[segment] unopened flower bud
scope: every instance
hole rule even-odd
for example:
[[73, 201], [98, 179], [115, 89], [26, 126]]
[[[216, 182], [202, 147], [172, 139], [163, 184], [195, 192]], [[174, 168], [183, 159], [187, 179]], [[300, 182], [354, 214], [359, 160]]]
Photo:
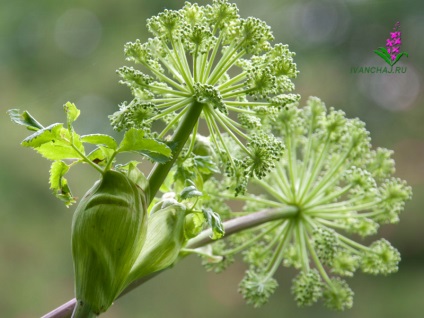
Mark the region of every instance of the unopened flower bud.
[[[97, 182], [93, 186], [82, 199], [74, 214], [72, 229], [72, 247], [75, 275], [75, 289], [77, 301], [77, 306], [74, 313], [74, 317], [92, 317], [106, 311], [125, 286], [126, 280], [131, 268], [140, 252], [144, 242], [147, 231], [146, 212], [147, 208], [143, 191], [124, 174], [116, 171], [106, 171], [101, 180]], [[77, 312], [90, 312], [92, 316]]]

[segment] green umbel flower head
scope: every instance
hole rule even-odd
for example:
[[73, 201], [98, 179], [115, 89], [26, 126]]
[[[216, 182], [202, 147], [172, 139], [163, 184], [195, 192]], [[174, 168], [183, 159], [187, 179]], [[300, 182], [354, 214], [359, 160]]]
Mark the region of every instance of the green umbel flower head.
[[[272, 115], [282, 110], [286, 105], [298, 101], [299, 95], [286, 93], [295, 89], [291, 79], [295, 78], [298, 72], [293, 61], [294, 53], [290, 52], [287, 45], [278, 44], [272, 45], [273, 36], [269, 26], [264, 22], [255, 18], [240, 18], [236, 5], [223, 0], [214, 0], [212, 5], [200, 6], [187, 2], [183, 8], [177, 11], [167, 10], [148, 20], [147, 25], [148, 29], [153, 36], [145, 43], [137, 41], [125, 44], [125, 54], [128, 60], [140, 65], [141, 69], [125, 66], [118, 70], [122, 83], [130, 87], [135, 100], [122, 104], [117, 112], [110, 117], [113, 127], [118, 130], [134, 127], [149, 130], [152, 123], [158, 120], [164, 121], [166, 125], [158, 137], [163, 138], [172, 130], [176, 128], [193, 103], [202, 108], [202, 118], [206, 122], [211, 138], [222, 160], [227, 166], [227, 174], [236, 179], [235, 183], [246, 184], [246, 179], [252, 176], [261, 178], [270, 170], [275, 160], [280, 158], [283, 152], [283, 145], [280, 140], [269, 134], [265, 135], [259, 131], [270, 119]], [[223, 137], [223, 132], [241, 149], [240, 158], [234, 158], [233, 151]], [[195, 143], [198, 124], [196, 124], [191, 139]], [[244, 193], [245, 187], [239, 185], [236, 189], [236, 193]], [[240, 170], [246, 170], [246, 174], [238, 175]], [[237, 177], [242, 177], [243, 181], [239, 183]], [[233, 120], [238, 116], [240, 121]]]
[[[400, 258], [399, 252], [385, 239], [378, 240], [369, 246], [356, 242], [351, 234], [355, 234], [363, 237], [375, 234], [381, 224], [396, 223], [406, 201], [411, 198], [412, 192], [406, 182], [391, 176], [394, 172], [394, 162], [391, 158], [392, 151], [384, 149], [371, 149], [369, 134], [363, 122], [357, 119], [348, 119], [342, 111], [328, 109], [318, 98], [310, 98], [305, 108], [290, 107], [287, 111], [280, 113], [274, 127], [283, 138], [286, 148], [284, 156], [264, 179], [252, 179], [267, 195], [257, 196], [253, 195], [239, 196], [238, 200], [247, 200], [245, 214], [269, 208], [282, 216], [255, 228], [230, 238], [227, 247], [221, 247], [220, 251], [224, 256], [244, 249], [245, 259], [251, 267], [240, 286], [240, 290], [249, 303], [260, 306], [275, 288], [258, 289], [259, 282], [268, 282], [281, 264], [299, 269], [300, 273], [293, 282], [292, 292], [298, 305], [311, 305], [321, 298], [327, 307], [337, 310], [343, 310], [352, 306], [353, 293], [345, 282], [335, 275], [351, 277], [358, 268], [365, 273], [386, 275], [397, 271]], [[236, 238], [243, 234], [241, 242]]]

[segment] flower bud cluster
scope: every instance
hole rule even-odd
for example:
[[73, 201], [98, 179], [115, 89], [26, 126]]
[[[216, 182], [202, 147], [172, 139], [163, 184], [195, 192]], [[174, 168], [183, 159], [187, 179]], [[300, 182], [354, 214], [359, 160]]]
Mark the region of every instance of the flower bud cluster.
[[402, 43], [401, 38], [400, 23], [398, 22], [394, 25], [393, 32], [390, 32], [390, 36], [386, 41], [386, 47], [387, 51], [390, 55], [390, 57], [392, 61], [396, 60], [397, 55], [400, 53], [400, 48]]
[[[147, 27], [153, 37], [143, 44], [138, 40], [126, 44], [124, 50], [127, 60], [141, 65], [144, 71], [125, 66], [117, 70], [122, 82], [130, 88], [135, 99], [127, 104], [123, 104], [110, 118], [113, 127], [117, 130], [127, 130], [132, 127], [142, 128], [149, 131], [152, 123], [158, 120], [164, 121], [166, 126], [158, 137], [163, 138], [178, 126], [180, 121], [191, 107], [202, 107], [202, 115], [211, 135], [211, 140], [220, 155], [234, 158], [234, 154], [221, 136], [225, 132], [240, 148], [239, 157], [229, 161], [230, 169], [234, 171], [242, 166], [250, 172], [244, 176], [245, 181], [252, 176], [263, 177], [282, 155], [282, 146], [278, 145], [272, 136], [263, 140], [263, 149], [257, 145], [257, 133], [290, 104], [299, 100], [299, 94], [286, 94], [294, 89], [292, 81], [297, 75], [298, 71], [293, 59], [294, 53], [290, 52], [287, 45], [278, 44], [272, 45], [273, 37], [270, 27], [264, 22], [255, 18], [240, 18], [236, 5], [224, 0], [214, 0], [211, 5], [201, 6], [187, 2], [181, 10], [167, 10], [147, 20]], [[245, 185], [241, 185], [239, 192], [245, 192]], [[233, 119], [237, 117], [242, 118], [241, 124]], [[196, 129], [192, 140], [196, 139]]]
[[398, 222], [400, 213], [413, 193], [405, 181], [393, 177], [395, 163], [391, 157], [392, 151], [380, 148], [374, 149], [364, 123], [357, 119], [348, 119], [342, 111], [327, 108], [318, 98], [311, 97], [304, 108], [290, 107], [285, 111], [277, 114], [278, 118], [274, 124], [274, 128], [284, 141], [285, 151], [283, 156], [265, 177], [261, 178], [255, 173], [254, 183], [263, 190], [261, 195], [240, 195], [238, 199], [247, 201], [244, 213], [271, 208], [286, 216], [240, 234], [242, 238], [238, 249], [236, 244], [238, 233], [229, 239], [227, 249], [221, 245], [220, 252], [226, 255], [243, 250], [244, 260], [251, 266], [240, 286], [240, 291], [249, 303], [258, 306], [266, 301], [265, 296], [269, 296], [274, 289], [267, 287], [272, 277], [281, 264], [298, 269], [300, 273], [293, 281], [292, 291], [297, 304], [304, 306], [310, 305], [321, 299], [326, 307], [337, 310], [343, 310], [352, 307], [353, 293], [345, 281], [337, 276], [352, 277], [357, 270], [370, 274], [390, 274], [397, 271], [401, 255], [387, 240], [381, 239], [368, 246], [354, 240], [354, 234], [364, 237], [376, 234], [380, 225]]

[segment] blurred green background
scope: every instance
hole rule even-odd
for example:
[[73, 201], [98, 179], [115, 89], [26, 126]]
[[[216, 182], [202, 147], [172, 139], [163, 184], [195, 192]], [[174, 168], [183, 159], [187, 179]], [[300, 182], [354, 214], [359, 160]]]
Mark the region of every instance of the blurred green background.
[[[152, 317], [299, 317], [424, 317], [424, 171], [424, 94], [423, 85], [424, 63], [424, 1], [358, 0], [342, 1], [246, 0], [237, 2], [242, 17], [255, 16], [266, 21], [272, 28], [277, 42], [287, 43], [297, 54], [296, 61], [301, 72], [296, 82], [296, 90], [305, 100], [308, 95], [318, 96], [330, 106], [342, 109], [351, 117], [359, 117], [365, 121], [373, 139], [373, 145], [394, 149], [398, 176], [407, 180], [414, 188], [414, 199], [408, 203], [399, 225], [382, 227], [380, 235], [386, 237], [401, 251], [402, 259], [398, 273], [388, 277], [375, 277], [358, 274], [349, 282], [356, 295], [354, 309], [341, 313], [329, 312], [320, 305], [298, 310], [289, 292], [293, 271], [281, 268], [278, 275], [280, 287], [267, 306], [256, 310], [244, 304], [236, 289], [245, 269], [242, 263], [236, 263], [223, 274], [206, 273], [196, 257], [188, 258], [118, 301], [103, 317]], [[184, 0], [164, 1], [131, 0], [111, 1], [0, 0], [0, 203], [0, 317], [38, 317], [73, 297], [73, 277], [70, 247], [70, 225], [73, 208], [68, 209], [51, 195], [47, 182], [49, 163], [31, 150], [19, 146], [20, 141], [29, 134], [26, 130], [11, 123], [5, 112], [10, 108], [27, 109], [45, 124], [63, 121], [62, 105], [68, 100], [76, 103], [83, 115], [75, 126], [80, 133], [103, 132], [113, 134], [106, 117], [116, 110], [119, 103], [130, 98], [129, 90], [119, 84], [115, 70], [124, 64], [123, 44], [139, 38], [143, 41], [148, 38], [145, 26], [145, 19], [165, 9], [179, 9]], [[384, 66], [385, 62], [372, 52], [384, 44], [396, 20], [401, 22], [402, 50], [409, 53], [409, 58], [403, 57], [397, 65], [408, 67], [405, 74], [350, 74], [352, 66]], [[75, 195], [81, 197], [94, 181], [97, 175], [86, 167], [76, 168], [69, 179]]]

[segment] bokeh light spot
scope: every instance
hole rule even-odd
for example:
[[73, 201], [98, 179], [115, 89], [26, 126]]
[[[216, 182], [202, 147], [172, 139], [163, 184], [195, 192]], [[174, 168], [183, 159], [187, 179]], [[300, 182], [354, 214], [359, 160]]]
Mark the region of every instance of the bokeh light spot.
[[345, 39], [350, 22], [350, 16], [348, 11], [342, 2], [336, 1], [331, 2], [325, 1], [312, 1], [302, 4], [297, 4], [293, 5], [291, 18], [294, 32], [302, 39], [303, 44], [309, 45], [320, 44], [339, 43]]
[[[381, 74], [377, 73], [373, 74], [364, 74], [358, 77], [358, 87], [362, 93], [382, 108], [392, 111], [403, 111], [409, 109], [414, 103], [420, 91], [421, 83], [418, 75], [413, 66], [396, 64], [393, 68], [399, 67], [406, 68], [405, 73], [389, 74]], [[390, 70], [389, 66], [386, 67]]]
[[54, 34], [56, 43], [61, 50], [71, 57], [81, 58], [86, 56], [93, 52], [100, 42], [102, 31], [102, 26], [95, 14], [88, 10], [78, 8], [74, 8], [68, 10], [59, 17], [55, 26], [55, 32]]

